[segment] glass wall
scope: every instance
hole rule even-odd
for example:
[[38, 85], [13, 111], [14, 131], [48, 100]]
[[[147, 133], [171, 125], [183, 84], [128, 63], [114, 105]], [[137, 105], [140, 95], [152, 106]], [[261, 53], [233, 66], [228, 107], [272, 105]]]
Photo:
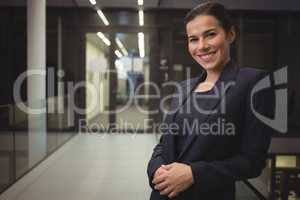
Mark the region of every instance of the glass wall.
[[[46, 78], [47, 86], [45, 90], [48, 98], [42, 100], [44, 107], [47, 111], [47, 124], [43, 124], [42, 128], [47, 130], [45, 142], [39, 144], [43, 147], [35, 149], [30, 140], [34, 140], [32, 132], [29, 132], [29, 115], [26, 107], [28, 104], [28, 96], [27, 79], [32, 77], [26, 76], [27, 68], [27, 20], [26, 7], [0, 7], [0, 61], [1, 59], [0, 88], [1, 94], [0, 103], [0, 193], [31, 169], [39, 162], [64, 143], [74, 135], [74, 112], [70, 105], [72, 103], [68, 89], [68, 83], [74, 83], [75, 79], [67, 68], [70, 64], [62, 58], [63, 48], [64, 42], [68, 42], [67, 34], [75, 29], [66, 29], [61, 20], [59, 13], [54, 13], [50, 11], [47, 15], [46, 44], [46, 70], [47, 75], [42, 77]], [[35, 152], [43, 156], [37, 159], [33, 159]], [[26, 77], [21, 82], [17, 81], [23, 76]], [[15, 98], [14, 93], [20, 96], [20, 99]]]
[[[0, 79], [1, 83], [0, 112], [0, 187], [0, 192], [12, 183], [28, 169], [28, 147], [27, 114], [18, 107], [19, 103], [13, 100], [14, 82], [25, 70], [26, 50], [26, 17], [22, 17], [26, 14], [24, 6], [16, 9], [19, 15], [12, 15], [11, 12], [14, 8], [0, 8], [0, 15], [1, 19], [7, 19], [5, 20], [0, 20], [0, 52], [1, 68]], [[26, 86], [26, 82], [25, 80], [18, 91], [17, 91], [23, 101], [27, 102]]]
[[74, 78], [70, 77], [70, 72], [66, 70], [65, 63], [63, 57], [63, 49], [64, 41], [67, 41], [68, 39], [64, 33], [64, 28], [62, 22], [63, 21], [61, 16], [53, 15], [55, 16], [50, 15], [50, 20], [55, 22], [50, 23], [49, 28], [50, 29], [47, 33], [47, 102], [47, 152], [51, 152], [71, 137], [72, 135], [70, 131], [74, 130], [74, 112], [71, 107], [71, 103], [72, 103], [74, 99], [71, 95], [72, 95], [70, 89], [68, 89], [68, 84], [74, 85]]

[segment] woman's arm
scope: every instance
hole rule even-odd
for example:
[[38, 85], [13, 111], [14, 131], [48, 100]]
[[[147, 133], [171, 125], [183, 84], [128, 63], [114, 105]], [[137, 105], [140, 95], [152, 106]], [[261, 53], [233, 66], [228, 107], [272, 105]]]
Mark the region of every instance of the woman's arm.
[[[170, 129], [162, 129], [164, 130], [159, 129], [162, 133], [159, 143], [154, 147], [153, 153], [150, 160], [148, 164], [147, 171], [149, 182], [150, 185], [152, 189], [154, 189], [154, 185], [152, 182], [155, 173], [158, 168], [162, 165], [166, 164], [164, 159], [163, 158], [162, 153], [163, 155], [163, 142], [165, 138], [166, 138], [168, 134], [172, 134]], [[172, 95], [171, 106], [171, 110], [164, 115], [163, 123], [168, 123], [167, 117], [168, 118], [172, 118], [173, 117], [169, 115], [173, 115], [175, 110], [172, 110], [177, 108], [177, 104], [179, 103], [180, 99], [180, 92], [182, 95], [182, 85], [186, 82], [182, 82], [177, 85], [174, 94]]]
[[150, 160], [148, 164], [147, 172], [149, 181], [149, 183], [152, 189], [154, 189], [154, 184], [152, 182], [154, 175], [155, 171], [162, 165], [165, 164], [165, 163], [162, 157], [163, 146], [162, 145], [162, 141], [164, 137], [164, 135], [162, 135], [159, 142], [155, 147], [153, 151], [153, 153]]

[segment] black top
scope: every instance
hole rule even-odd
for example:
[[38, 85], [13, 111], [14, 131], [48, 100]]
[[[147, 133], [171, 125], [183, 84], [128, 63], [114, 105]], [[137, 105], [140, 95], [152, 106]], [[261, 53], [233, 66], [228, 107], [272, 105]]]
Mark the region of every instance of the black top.
[[[199, 134], [198, 130], [194, 128], [199, 127], [197, 123], [201, 123], [194, 116], [207, 115], [213, 110], [213, 106], [217, 103], [214, 102], [218, 101], [219, 97], [218, 98], [217, 93], [214, 88], [210, 89], [210, 90], [202, 92], [198, 92], [192, 91], [190, 96], [189, 97], [178, 112], [176, 116], [174, 121], [178, 126], [179, 127], [178, 132], [176, 136], [175, 143], [176, 148], [175, 149], [175, 153], [176, 157], [179, 155], [183, 148], [186, 140], [189, 135], [194, 134]], [[191, 130], [195, 130], [192, 133]]]

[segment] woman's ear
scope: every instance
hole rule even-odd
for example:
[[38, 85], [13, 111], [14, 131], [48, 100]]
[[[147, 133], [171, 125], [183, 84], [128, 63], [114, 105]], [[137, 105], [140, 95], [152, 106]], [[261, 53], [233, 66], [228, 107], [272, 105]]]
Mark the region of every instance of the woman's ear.
[[236, 32], [234, 26], [232, 26], [230, 30], [227, 34], [227, 37], [230, 44], [233, 43], [236, 37]]

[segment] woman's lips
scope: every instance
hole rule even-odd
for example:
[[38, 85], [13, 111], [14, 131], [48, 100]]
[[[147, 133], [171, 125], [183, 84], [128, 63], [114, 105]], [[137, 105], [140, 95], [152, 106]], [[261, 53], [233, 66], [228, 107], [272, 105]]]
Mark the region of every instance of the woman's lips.
[[213, 52], [202, 54], [197, 55], [199, 58], [205, 62], [209, 62], [213, 57], [215, 55], [216, 51]]

